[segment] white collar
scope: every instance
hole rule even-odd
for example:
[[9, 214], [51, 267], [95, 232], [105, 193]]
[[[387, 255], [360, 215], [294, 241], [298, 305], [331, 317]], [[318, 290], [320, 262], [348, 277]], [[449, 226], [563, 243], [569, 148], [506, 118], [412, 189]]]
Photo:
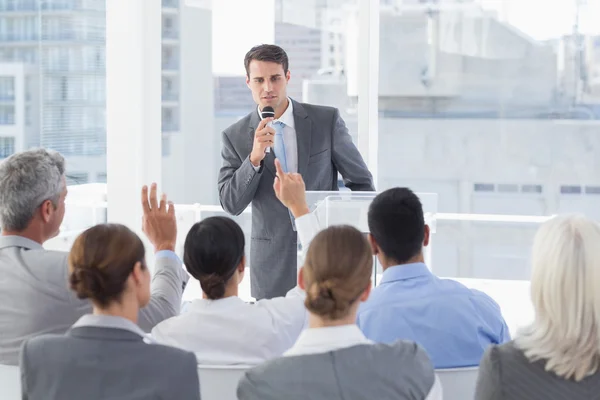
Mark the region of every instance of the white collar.
[[186, 312], [205, 309], [209, 308], [214, 309], [226, 308], [231, 307], [237, 307], [242, 304], [247, 304], [242, 299], [237, 296], [231, 296], [229, 297], [213, 300], [201, 298], [196, 299], [189, 303]]
[[[287, 126], [293, 129], [295, 129], [295, 125], [293, 111], [293, 104], [292, 100], [288, 97], [287, 99], [288, 101], [288, 105], [286, 109], [279, 119], [274, 120], [274, 122], [279, 121], [286, 125]], [[258, 114], [261, 120], [263, 119], [261, 113], [260, 106], [258, 106], [257, 109]]]
[[149, 337], [138, 325], [127, 319], [122, 317], [105, 315], [86, 314], [79, 319], [72, 327], [74, 328], [83, 327], [94, 327], [118, 329], [127, 330], [140, 336], [148, 343]]
[[310, 328], [302, 331], [299, 337], [293, 347], [283, 354], [286, 356], [292, 356], [296, 355], [320, 353], [336, 350], [362, 344], [372, 344], [373, 342], [367, 339], [355, 324], [341, 326], [317, 328]]

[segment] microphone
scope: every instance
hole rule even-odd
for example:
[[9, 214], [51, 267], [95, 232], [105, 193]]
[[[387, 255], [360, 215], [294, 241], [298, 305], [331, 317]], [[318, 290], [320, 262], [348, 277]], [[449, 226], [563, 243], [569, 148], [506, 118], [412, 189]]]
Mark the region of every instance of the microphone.
[[[267, 106], [263, 108], [261, 112], [261, 116], [263, 119], [268, 118], [274, 118], [275, 114], [273, 107], [269, 106]], [[267, 152], [265, 153], [270, 153], [271, 149], [270, 147], [267, 147], [265, 151]], [[271, 126], [271, 125], [270, 121], [268, 125], [267, 123], [267, 126]]]

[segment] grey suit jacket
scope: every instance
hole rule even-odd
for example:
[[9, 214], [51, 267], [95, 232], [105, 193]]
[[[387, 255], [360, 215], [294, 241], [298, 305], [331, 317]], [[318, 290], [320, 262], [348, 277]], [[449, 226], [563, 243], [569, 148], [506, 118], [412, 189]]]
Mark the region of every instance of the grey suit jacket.
[[32, 400], [101, 400], [200, 399], [200, 394], [197, 371], [197, 363], [194, 354], [166, 346], [145, 343], [141, 336], [127, 330], [97, 327], [79, 327], [71, 329], [66, 335], [43, 335], [25, 342], [21, 357], [21, 370], [23, 399]]
[[[0, 236], [0, 364], [17, 365], [20, 347], [24, 340], [45, 333], [64, 333], [84, 314], [91, 313], [92, 307], [88, 300], [79, 300], [69, 288], [67, 258], [69, 253], [44, 250], [40, 244], [19, 236]], [[161, 257], [156, 259], [152, 287], [152, 295], [150, 303], [140, 312], [139, 326], [148, 333], [156, 324], [179, 313], [184, 285], [189, 278], [177, 258]]]
[[[256, 172], [249, 159], [253, 145], [254, 133], [260, 121], [259, 113], [255, 110], [222, 133], [222, 166], [219, 173], [218, 186], [221, 206], [230, 214], [239, 215], [252, 201], [252, 231], [250, 247], [251, 285], [252, 294], [256, 299], [282, 296], [297, 284], [297, 240], [288, 211], [276, 198], [273, 189], [275, 173], [273, 152], [267, 153], [261, 169]], [[374, 191], [372, 176], [354, 144], [344, 122], [335, 108], [298, 103], [292, 100], [298, 152], [298, 171], [304, 179], [307, 190], [319, 191], [338, 190], [337, 177], [339, 171], [344, 179], [345, 185], [353, 191]]]
[[391, 345], [384, 344], [360, 345], [324, 353], [284, 357], [263, 364], [248, 371], [239, 382], [237, 393], [239, 400], [302, 400], [306, 399], [355, 400], [425, 400], [434, 385], [435, 379], [433, 367], [424, 350], [413, 342], [399, 341]]
[[540, 399], [549, 400], [600, 400], [600, 370], [579, 382], [564, 379], [559, 377], [552, 372], [545, 371], [545, 361], [541, 360], [531, 363], [520, 349], [512, 341], [501, 345], [494, 345], [488, 348], [484, 355], [480, 364], [475, 396], [475, 400], [536, 400]]

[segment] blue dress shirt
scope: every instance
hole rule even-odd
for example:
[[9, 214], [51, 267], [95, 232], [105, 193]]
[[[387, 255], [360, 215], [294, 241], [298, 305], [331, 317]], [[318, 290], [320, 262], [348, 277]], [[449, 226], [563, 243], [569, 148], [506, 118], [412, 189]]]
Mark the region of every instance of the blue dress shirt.
[[470, 289], [458, 282], [447, 279], [441, 279], [432, 274], [424, 263], [415, 263], [391, 267], [385, 270], [379, 286], [373, 289], [369, 299], [359, 307], [357, 323], [367, 338], [377, 342], [390, 343], [400, 339], [415, 341], [426, 350], [433, 363], [435, 368], [447, 368], [477, 366], [486, 348], [491, 344], [499, 344], [510, 340], [509, 330], [501, 314], [500, 306], [487, 295], [479, 291]]

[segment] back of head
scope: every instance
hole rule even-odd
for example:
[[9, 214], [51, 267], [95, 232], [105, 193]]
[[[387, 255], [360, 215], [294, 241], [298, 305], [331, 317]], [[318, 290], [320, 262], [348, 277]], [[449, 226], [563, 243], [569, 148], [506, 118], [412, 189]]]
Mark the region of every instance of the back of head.
[[561, 377], [580, 380], [597, 371], [600, 360], [600, 291], [597, 286], [600, 281], [600, 224], [581, 216], [572, 215], [553, 218], [542, 225], [535, 236], [532, 252], [531, 296], [535, 312], [535, 320], [533, 324], [522, 331], [516, 340], [518, 345], [530, 360], [546, 360], [546, 368]]
[[195, 279], [199, 280], [203, 291], [209, 299], [218, 299], [224, 296], [227, 283], [233, 275], [240, 264], [244, 256], [245, 238], [242, 230], [236, 222], [226, 217], [209, 217], [195, 224], [190, 230], [186, 238], [184, 246], [184, 263], [187, 270]]
[[369, 286], [372, 272], [373, 262], [371, 247], [363, 234], [354, 227], [346, 226], [332, 226], [318, 233], [309, 246], [303, 268], [303, 276], [306, 293], [305, 306], [310, 312], [328, 320], [337, 320], [348, 316], [352, 306]]
[[140, 262], [145, 269], [144, 258], [145, 254], [144, 245], [136, 234], [123, 225], [115, 224], [101, 224], [88, 229], [81, 234], [75, 241], [69, 255], [69, 280], [71, 289], [75, 291], [78, 297], [82, 299], [89, 298], [96, 306], [105, 307], [111, 303], [120, 300], [125, 289], [127, 281], [136, 263]]
[[0, 163], [0, 225], [3, 230], [19, 232], [25, 229], [33, 217], [37, 208], [46, 200], [50, 200], [57, 208], [60, 195], [64, 188], [63, 178], [65, 171], [65, 160], [58, 152], [42, 149], [34, 149], [14, 154]]
[[370, 205], [368, 213], [368, 224], [370, 233], [386, 257], [398, 264], [406, 263], [422, 251], [425, 229], [425, 223], [422, 205], [417, 195], [407, 188], [391, 188], [377, 195]]

